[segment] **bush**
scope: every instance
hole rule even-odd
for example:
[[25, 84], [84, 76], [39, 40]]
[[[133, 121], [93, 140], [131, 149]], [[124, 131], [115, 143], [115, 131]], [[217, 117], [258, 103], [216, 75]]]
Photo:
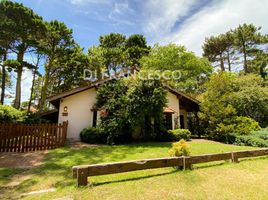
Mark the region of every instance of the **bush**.
[[259, 131], [254, 131], [251, 133], [255, 136], [259, 137], [260, 138], [268, 141], [268, 130], [264, 129], [263, 129]]
[[39, 114], [35, 113], [34, 113], [28, 112], [30, 113], [27, 113], [23, 121], [23, 123], [28, 124], [36, 124], [47, 123], [51, 123], [50, 121], [42, 118], [41, 117]]
[[187, 129], [177, 129], [173, 130], [170, 130], [168, 131], [173, 142], [174, 141], [178, 141], [182, 139], [187, 140], [189, 140], [191, 135], [191, 132]]
[[236, 133], [226, 133], [222, 134], [224, 133], [218, 134], [219, 133], [215, 134], [212, 134], [208, 136], [208, 139], [214, 140], [225, 143], [229, 144], [233, 144], [235, 142], [236, 138], [239, 135]]
[[172, 148], [169, 151], [169, 155], [173, 157], [188, 156], [190, 155], [190, 147], [186, 142], [185, 140], [181, 139], [180, 141], [172, 144]]
[[23, 120], [25, 113], [10, 106], [6, 105], [0, 105], [0, 122], [10, 123], [19, 122], [23, 121]]
[[187, 140], [189, 140], [191, 135], [191, 132], [187, 129], [177, 129], [173, 130], [165, 131], [164, 130], [156, 136], [156, 140], [162, 142], [167, 142], [178, 141], [182, 139]]
[[265, 140], [255, 135], [250, 135], [252, 136], [237, 136], [235, 143], [235, 144], [244, 146], [244, 145], [248, 146], [261, 147], [268, 147], [268, 140]]
[[103, 144], [107, 142], [107, 134], [105, 134], [99, 129], [101, 128], [92, 127], [88, 127], [90, 128], [86, 128], [81, 131], [80, 136], [81, 140], [84, 142], [92, 144]]
[[240, 117], [235, 117], [225, 122], [218, 124], [216, 131], [221, 134], [234, 133], [236, 133], [240, 135], [248, 135], [253, 131], [260, 130], [261, 128], [258, 123], [254, 120], [250, 118], [246, 117], [238, 116]]
[[257, 122], [250, 118], [240, 116], [238, 117], [234, 117], [223, 122], [217, 125], [216, 131], [211, 133], [208, 138], [215, 140], [231, 144], [235, 142], [236, 137], [242, 135], [250, 135], [254, 131], [260, 130], [261, 128]]

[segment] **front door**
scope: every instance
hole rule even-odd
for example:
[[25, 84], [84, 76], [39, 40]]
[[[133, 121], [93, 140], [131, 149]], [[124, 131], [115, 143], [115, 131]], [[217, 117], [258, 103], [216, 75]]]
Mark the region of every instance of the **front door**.
[[180, 115], [180, 128], [183, 129], [185, 128], [184, 123], [184, 116], [182, 115]]

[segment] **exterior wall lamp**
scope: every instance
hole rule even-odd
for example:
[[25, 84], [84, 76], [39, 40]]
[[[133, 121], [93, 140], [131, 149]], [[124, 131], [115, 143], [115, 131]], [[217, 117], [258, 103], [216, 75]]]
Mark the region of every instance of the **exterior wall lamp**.
[[67, 112], [68, 111], [68, 107], [66, 105], [64, 108], [64, 112]]
[[68, 116], [68, 107], [66, 106], [64, 106], [62, 116]]

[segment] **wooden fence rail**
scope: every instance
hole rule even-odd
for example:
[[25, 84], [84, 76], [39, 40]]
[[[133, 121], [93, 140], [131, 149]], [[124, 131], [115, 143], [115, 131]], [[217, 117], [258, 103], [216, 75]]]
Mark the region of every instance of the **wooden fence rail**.
[[59, 147], [64, 145], [66, 140], [67, 130], [67, 126], [68, 126], [67, 122], [63, 122], [63, 124], [14, 124], [0, 123], [0, 152], [26, 152], [31, 151], [51, 149]]
[[243, 151], [229, 152], [225, 153], [200, 155], [184, 157], [176, 157], [160, 158], [152, 159], [138, 160], [123, 162], [119, 162], [104, 164], [85, 165], [77, 166], [73, 166], [72, 170], [73, 172], [73, 178], [77, 178], [78, 186], [84, 186], [88, 184], [88, 176], [92, 176], [110, 174], [132, 171], [148, 169], [168, 167], [176, 166], [184, 169], [189, 168], [190, 170], [193, 164], [225, 160], [231, 160], [234, 162], [239, 162], [239, 158], [251, 157], [264, 156], [268, 155], [268, 148], [264, 148], [265, 149]]

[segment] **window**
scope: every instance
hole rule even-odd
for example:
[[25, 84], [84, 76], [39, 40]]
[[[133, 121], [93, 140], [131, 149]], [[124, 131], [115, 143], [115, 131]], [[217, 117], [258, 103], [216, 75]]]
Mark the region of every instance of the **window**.
[[164, 124], [167, 130], [172, 130], [173, 129], [172, 126], [172, 113], [164, 113]]

